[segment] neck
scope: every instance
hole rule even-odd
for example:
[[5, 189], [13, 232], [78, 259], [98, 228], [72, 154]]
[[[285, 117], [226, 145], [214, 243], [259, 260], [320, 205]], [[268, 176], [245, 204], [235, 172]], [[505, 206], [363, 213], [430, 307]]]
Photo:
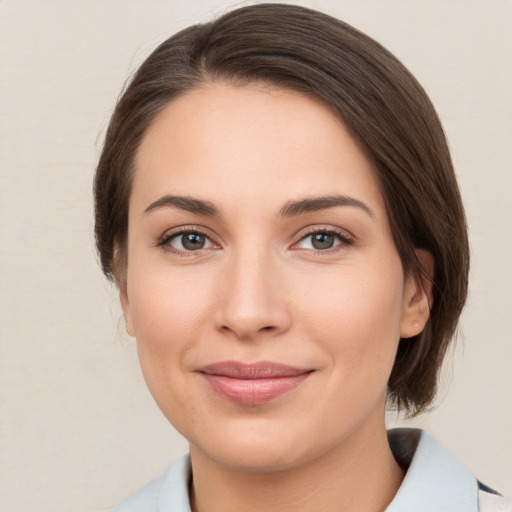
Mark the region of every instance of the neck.
[[376, 433], [375, 428], [363, 428], [317, 459], [284, 470], [262, 473], [246, 472], [224, 466], [211, 459], [195, 447], [190, 446], [193, 474], [193, 484], [190, 495], [193, 512], [255, 512], [259, 511], [304, 512], [314, 510], [318, 512], [345, 512], [359, 510], [370, 512], [383, 511], [392, 500], [400, 485], [404, 475], [391, 453], [383, 420], [381, 427]]

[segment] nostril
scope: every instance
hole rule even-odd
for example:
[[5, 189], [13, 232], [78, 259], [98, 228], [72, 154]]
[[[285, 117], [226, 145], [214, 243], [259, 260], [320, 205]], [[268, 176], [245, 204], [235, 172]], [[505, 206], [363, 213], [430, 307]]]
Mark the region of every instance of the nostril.
[[[264, 332], [273, 331], [277, 328], [273, 325], [268, 325], [259, 329], [258, 328], [258, 332]], [[227, 325], [222, 325], [220, 328], [220, 330], [227, 333], [228, 332], [235, 332], [232, 328]]]

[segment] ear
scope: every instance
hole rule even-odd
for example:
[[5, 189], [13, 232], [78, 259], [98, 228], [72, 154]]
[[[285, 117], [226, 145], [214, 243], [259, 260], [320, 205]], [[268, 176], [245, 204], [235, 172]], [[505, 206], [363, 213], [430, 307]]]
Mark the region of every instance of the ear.
[[423, 274], [419, 276], [411, 274], [407, 277], [404, 289], [403, 308], [401, 321], [400, 338], [408, 338], [418, 335], [424, 328], [430, 316], [430, 309], [433, 303], [433, 296], [434, 260], [432, 255], [429, 251], [422, 249], [415, 249], [415, 253], [422, 268]]
[[134, 331], [133, 320], [131, 312], [131, 309], [126, 288], [126, 286], [120, 289], [119, 294], [120, 302], [125, 320], [126, 326], [126, 330], [129, 335], [133, 337], [135, 336]]

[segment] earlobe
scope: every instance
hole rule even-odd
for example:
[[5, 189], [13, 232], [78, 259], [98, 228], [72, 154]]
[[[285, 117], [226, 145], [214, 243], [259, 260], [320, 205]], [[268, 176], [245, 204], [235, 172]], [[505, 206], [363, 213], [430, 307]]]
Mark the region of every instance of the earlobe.
[[125, 318], [126, 330], [128, 334], [133, 337], [135, 336], [134, 334], [133, 323], [128, 296], [126, 290], [120, 290], [119, 295], [121, 307]]
[[409, 338], [418, 335], [424, 328], [430, 316], [430, 312], [433, 302], [434, 259], [432, 255], [429, 251], [422, 249], [415, 249], [416, 255], [424, 273], [420, 276], [413, 274], [407, 277], [404, 292], [403, 311], [402, 313], [400, 335], [401, 338]]

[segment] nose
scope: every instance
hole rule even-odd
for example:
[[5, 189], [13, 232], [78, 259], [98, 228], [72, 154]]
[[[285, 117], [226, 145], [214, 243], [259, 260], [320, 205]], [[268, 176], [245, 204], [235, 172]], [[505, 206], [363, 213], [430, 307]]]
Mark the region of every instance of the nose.
[[276, 262], [272, 262], [271, 255], [263, 253], [255, 254], [253, 250], [251, 255], [235, 258], [226, 267], [219, 289], [219, 299], [215, 313], [215, 327], [226, 334], [230, 334], [241, 340], [249, 340], [262, 335], [276, 335], [284, 332], [289, 329], [291, 317], [286, 298], [286, 292], [283, 286], [283, 277]]

